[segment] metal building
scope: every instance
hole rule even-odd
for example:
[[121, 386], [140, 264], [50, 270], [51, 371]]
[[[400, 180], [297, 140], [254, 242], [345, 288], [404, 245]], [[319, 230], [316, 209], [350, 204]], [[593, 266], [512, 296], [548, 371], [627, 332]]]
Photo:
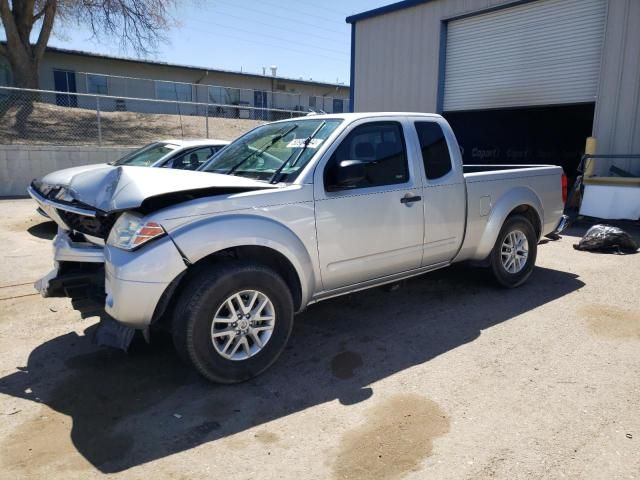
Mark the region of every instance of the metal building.
[[[442, 113], [452, 125], [462, 146], [465, 163], [554, 163], [563, 165], [568, 174], [574, 174], [588, 136], [597, 138], [597, 152], [601, 154], [640, 154], [640, 0], [407, 0], [348, 17], [346, 21], [352, 25], [351, 65], [351, 104], [355, 111], [417, 111]], [[610, 176], [612, 165], [622, 169], [624, 176], [640, 177], [640, 159], [622, 158], [595, 162], [595, 175]], [[640, 179], [635, 178], [636, 192], [640, 192]]]

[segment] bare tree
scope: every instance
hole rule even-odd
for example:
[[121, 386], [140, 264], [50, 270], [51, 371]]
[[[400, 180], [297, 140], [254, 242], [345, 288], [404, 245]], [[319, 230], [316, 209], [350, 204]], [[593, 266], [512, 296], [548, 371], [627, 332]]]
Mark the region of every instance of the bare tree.
[[[174, 4], [174, 0], [11, 0], [0, 0], [0, 15], [7, 39], [6, 44], [0, 44], [0, 55], [8, 59], [16, 86], [27, 88], [39, 88], [38, 68], [55, 25], [75, 25], [87, 27], [95, 38], [101, 41], [118, 38], [122, 50], [132, 49], [137, 55], [144, 55], [155, 49], [159, 41], [164, 40], [164, 32], [173, 22], [168, 12]], [[39, 30], [36, 42], [32, 44], [30, 40], [34, 28]]]

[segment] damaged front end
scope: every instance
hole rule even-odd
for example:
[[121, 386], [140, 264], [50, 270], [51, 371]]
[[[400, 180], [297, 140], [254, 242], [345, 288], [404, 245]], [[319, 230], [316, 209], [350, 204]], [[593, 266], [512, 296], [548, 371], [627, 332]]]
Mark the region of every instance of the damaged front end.
[[103, 246], [109, 231], [117, 218], [117, 214], [106, 214], [90, 207], [73, 201], [64, 187], [41, 189], [36, 181], [27, 189], [30, 196], [37, 202], [39, 209], [43, 210], [58, 226], [58, 231], [53, 240], [54, 269], [33, 285], [45, 297], [73, 296], [79, 289], [99, 290], [102, 281], [102, 289], [104, 293], [104, 257]]
[[[68, 198], [62, 199], [62, 188], [50, 189], [46, 197], [35, 182], [28, 189], [29, 193], [48, 217], [58, 223], [58, 231], [53, 240], [54, 268], [43, 277], [34, 283], [35, 289], [44, 297], [67, 297], [71, 299], [73, 307], [81, 311], [88, 309], [94, 314], [99, 311], [100, 322], [94, 338], [98, 345], [127, 351], [132, 343], [136, 329], [119, 323], [104, 313], [105, 294], [104, 244], [111, 230], [120, 213], [104, 213], [85, 205], [70, 202]], [[148, 339], [147, 331], [142, 333]]]
[[[28, 193], [37, 203], [39, 209], [58, 225], [58, 232], [53, 241], [54, 269], [33, 285], [45, 297], [61, 296], [88, 299], [96, 302], [102, 310], [109, 302], [110, 284], [104, 279], [110, 277], [105, 270], [105, 245], [116, 223], [122, 215], [139, 218], [170, 206], [203, 197], [222, 196], [256, 190], [278, 188], [270, 184], [249, 179], [212, 173], [131, 167], [118, 167], [107, 166], [73, 174], [65, 185], [57, 185], [48, 180], [58, 178], [54, 175], [49, 179], [36, 180], [28, 187]], [[142, 330], [146, 337], [148, 325], [128, 324], [121, 318], [128, 318], [140, 309], [126, 310], [117, 315], [112, 312], [115, 308], [124, 308], [119, 304], [107, 306], [106, 310], [118, 319], [118, 323], [103, 313], [97, 341], [101, 344], [126, 350], [136, 329]], [[127, 289], [119, 289], [119, 299], [127, 295]], [[140, 295], [127, 304], [141, 303]], [[184, 265], [183, 258], [179, 257], [180, 264]], [[116, 250], [123, 247], [114, 244]]]

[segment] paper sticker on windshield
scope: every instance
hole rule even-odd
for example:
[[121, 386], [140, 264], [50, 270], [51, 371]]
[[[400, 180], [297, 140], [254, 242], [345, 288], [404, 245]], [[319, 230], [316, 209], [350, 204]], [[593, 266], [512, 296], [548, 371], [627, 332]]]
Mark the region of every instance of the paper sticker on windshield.
[[[287, 144], [287, 148], [300, 148], [304, 147], [305, 138], [299, 138], [293, 140]], [[308, 144], [306, 148], [314, 149], [319, 147], [322, 143], [324, 139], [311, 139]]]

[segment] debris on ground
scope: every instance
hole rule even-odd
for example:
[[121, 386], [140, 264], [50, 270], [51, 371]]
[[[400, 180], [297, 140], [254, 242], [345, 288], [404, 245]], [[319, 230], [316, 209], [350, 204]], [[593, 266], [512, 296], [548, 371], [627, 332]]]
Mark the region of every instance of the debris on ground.
[[95, 334], [95, 340], [98, 345], [114, 348], [127, 352], [131, 344], [135, 331], [134, 329], [125, 325], [119, 323], [109, 317], [105, 317], [100, 320], [99, 326]]
[[3, 415], [9, 416], [14, 415], [22, 411], [21, 409], [17, 409], [17, 410], [12, 411], [8, 413], [3, 413]]
[[591, 227], [574, 247], [577, 250], [622, 253], [635, 253], [639, 247], [637, 242], [626, 232], [618, 227], [602, 224], [598, 224]]

